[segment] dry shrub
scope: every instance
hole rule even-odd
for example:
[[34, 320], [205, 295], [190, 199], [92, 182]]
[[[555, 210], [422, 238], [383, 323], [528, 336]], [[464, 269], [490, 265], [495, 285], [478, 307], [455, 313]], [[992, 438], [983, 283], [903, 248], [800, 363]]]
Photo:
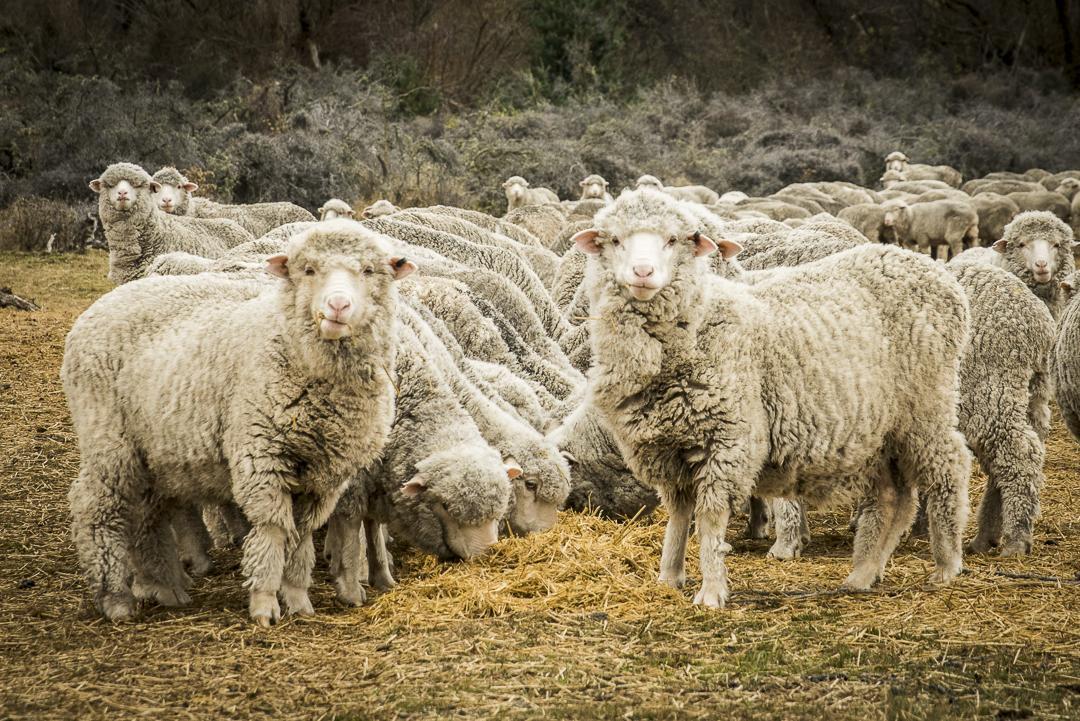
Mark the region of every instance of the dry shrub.
[[88, 214], [92, 211], [89, 207], [77, 207], [61, 201], [34, 196], [20, 197], [8, 207], [0, 210], [0, 250], [15, 251], [83, 252], [91, 242], [92, 232], [96, 226]]

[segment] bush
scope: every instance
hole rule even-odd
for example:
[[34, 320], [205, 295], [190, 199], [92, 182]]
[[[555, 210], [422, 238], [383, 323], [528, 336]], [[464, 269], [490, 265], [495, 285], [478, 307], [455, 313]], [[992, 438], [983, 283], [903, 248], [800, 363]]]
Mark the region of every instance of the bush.
[[0, 251], [84, 252], [88, 246], [94, 243], [93, 235], [97, 225], [90, 215], [94, 209], [90, 205], [76, 207], [61, 201], [32, 196], [20, 197], [8, 207], [0, 210]]

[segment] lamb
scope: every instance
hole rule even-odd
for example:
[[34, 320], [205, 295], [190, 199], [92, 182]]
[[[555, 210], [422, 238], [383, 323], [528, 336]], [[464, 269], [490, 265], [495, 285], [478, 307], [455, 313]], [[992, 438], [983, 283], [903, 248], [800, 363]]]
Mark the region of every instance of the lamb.
[[699, 203], [703, 205], [712, 205], [719, 202], [719, 195], [708, 187], [701, 185], [675, 186], [664, 186], [659, 179], [654, 176], [645, 174], [639, 177], [636, 182], [636, 188], [649, 187], [663, 192], [677, 199], [686, 201]]
[[[416, 268], [412, 262], [391, 255], [386, 241], [351, 221], [329, 221], [291, 241], [286, 253], [270, 257], [266, 269], [283, 279], [274, 285], [215, 276], [150, 278], [123, 286], [101, 298], [77, 320], [67, 339], [61, 375], [81, 450], [81, 470], [69, 493], [75, 544], [98, 609], [112, 621], [132, 616], [135, 595], [172, 605], [186, 603], [185, 580], [166, 522], [169, 509], [177, 504], [219, 504], [235, 501], [253, 526], [244, 543], [242, 568], [250, 594], [250, 616], [265, 627], [280, 617], [279, 591], [289, 613], [313, 614], [307, 591], [314, 559], [311, 532], [326, 521], [351, 477], [380, 458], [393, 415], [393, 388], [386, 369], [394, 366], [396, 292], [392, 284]], [[133, 567], [136, 584], [129, 586], [128, 573]]]
[[1045, 211], [1029, 211], [1017, 215], [1005, 228], [1002, 238], [993, 244], [992, 248], [972, 249], [959, 256], [960, 263], [979, 262], [995, 265], [1016, 275], [1038, 298], [1044, 302], [1055, 319], [1059, 317], [1068, 299], [1059, 281], [1075, 272], [1073, 253], [1074, 243], [1072, 229], [1053, 214]]
[[885, 204], [884, 226], [894, 231], [897, 242], [905, 247], [932, 255], [942, 245], [952, 258], [964, 251], [965, 242], [973, 246], [978, 244], [979, 225], [977, 212], [966, 202], [942, 200], [909, 205], [901, 201], [890, 201]]
[[968, 298], [971, 316], [970, 341], [960, 363], [959, 427], [987, 476], [987, 486], [978, 510], [979, 531], [967, 550], [982, 554], [1001, 544], [1001, 556], [1023, 555], [1031, 552], [1033, 523], [1039, 512], [1039, 495], [1043, 482], [1044, 444], [1050, 425], [1048, 364], [1055, 337], [1055, 323], [1045, 305], [1025, 290], [1024, 284], [1009, 272], [990, 265], [951, 261], [950, 266]]
[[332, 198], [324, 203], [318, 210], [320, 221], [331, 220], [338, 218], [354, 218], [355, 212], [352, 207], [344, 201], [336, 198]]
[[[457, 400], [423, 344], [406, 322], [398, 328], [398, 350], [395, 361], [396, 397], [394, 420], [380, 461], [359, 475], [346, 490], [329, 520], [327, 547], [339, 599], [350, 606], [364, 602], [362, 559], [370, 563], [369, 579], [376, 587], [387, 588], [395, 584], [384, 555], [382, 526], [386, 525], [395, 538], [445, 560], [466, 559], [479, 555], [498, 540], [498, 524], [507, 512], [511, 480], [522, 473], [514, 461], [503, 458], [485, 442], [473, 420]], [[367, 558], [362, 554], [361, 528], [367, 537]], [[409, 313], [406, 305], [399, 312]]]
[[613, 198], [607, 189], [609, 184], [603, 177], [597, 174], [591, 174], [578, 183], [582, 190], [580, 199], [585, 200], [594, 199], [603, 201], [605, 204], [613, 201]]
[[526, 205], [542, 205], [548, 203], [559, 203], [559, 197], [554, 191], [544, 187], [531, 188], [528, 181], [520, 176], [511, 176], [502, 185], [508, 203], [507, 212]]
[[179, 218], [158, 211], [151, 196], [161, 187], [142, 167], [129, 163], [116, 163], [108, 167], [100, 177], [90, 182], [89, 188], [99, 196], [98, 210], [109, 246], [109, 278], [118, 285], [142, 277], [155, 256], [172, 251], [181, 251], [206, 257], [218, 257], [228, 248], [253, 239], [251, 235], [231, 221]]
[[391, 215], [400, 211], [400, 209], [388, 200], [381, 199], [363, 209], [361, 214], [364, 219], [369, 219]]
[[972, 196], [970, 202], [977, 212], [979, 219], [979, 236], [982, 245], [987, 246], [991, 245], [1002, 237], [1005, 227], [1020, 211], [1019, 207], [1009, 196], [986, 192]]
[[[694, 514], [701, 543], [702, 584], [694, 603], [719, 608], [728, 598], [724, 535], [730, 514], [754, 492], [767, 497], [797, 495], [811, 503], [868, 495], [872, 500], [855, 537], [855, 567], [845, 587], [865, 590], [878, 580], [894, 547], [914, 518], [918, 486], [928, 491], [932, 551], [936, 567], [930, 582], [944, 586], [960, 572], [970, 457], [956, 425], [956, 382], [968, 321], [966, 298], [947, 270], [927, 258], [887, 246], [867, 244], [806, 266], [772, 272], [774, 278], [750, 286], [711, 275], [706, 258], [718, 245], [701, 233], [697, 218], [664, 194], [646, 190], [625, 194], [596, 216], [596, 228], [579, 233], [574, 242], [592, 258], [587, 275], [594, 301], [593, 358], [589, 390], [635, 476], [658, 490], [670, 514], [661, 561], [660, 581], [679, 588], [685, 584], [684, 560], [690, 519]], [[854, 388], [850, 396], [836, 397], [833, 388]], [[728, 243], [724, 255], [738, 251]]]
[[[314, 215], [295, 204], [285, 202], [260, 203], [243, 205], [229, 205], [217, 203], [206, 198], [196, 197], [191, 194], [199, 187], [188, 180], [174, 168], [167, 167], [159, 170], [154, 176], [161, 185], [161, 194], [158, 200], [163, 211], [179, 215], [233, 220], [255, 238], [261, 237], [274, 228], [292, 222], [315, 221]], [[163, 203], [167, 193], [173, 196], [172, 211], [167, 211]]]
[[1070, 221], [1071, 208], [1069, 199], [1060, 193], [1048, 191], [1035, 191], [1031, 192], [1019, 192], [1009, 193], [1008, 197], [1016, 203], [1021, 212], [1037, 210], [1043, 210], [1051, 212], [1059, 218], [1066, 222]]
[[921, 164], [912, 164], [904, 153], [895, 150], [886, 157], [886, 171], [895, 171], [904, 175], [905, 179], [914, 181], [933, 180], [944, 182], [953, 187], [959, 188], [962, 181], [962, 176], [956, 169], [946, 165], [933, 166]]

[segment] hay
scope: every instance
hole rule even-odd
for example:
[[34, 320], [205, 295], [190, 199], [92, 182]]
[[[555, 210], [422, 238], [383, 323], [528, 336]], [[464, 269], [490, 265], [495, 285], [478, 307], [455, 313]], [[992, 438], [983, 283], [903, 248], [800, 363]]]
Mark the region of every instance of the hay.
[[[259, 632], [248, 622], [236, 551], [216, 552], [213, 575], [196, 583], [191, 608], [172, 610], [147, 608], [137, 622], [113, 626], [97, 619], [88, 602], [67, 533], [65, 492], [79, 464], [57, 376], [64, 334], [76, 315], [106, 288], [104, 254], [93, 252], [84, 257], [0, 256], [0, 285], [18, 280], [45, 308], [34, 314], [0, 311], [0, 718], [332, 718], [707, 718], [727, 713], [739, 718], [913, 719], [950, 717], [1071, 718], [1080, 702], [1080, 483], [1076, 482], [1080, 450], [1056, 420], [1049, 444], [1043, 516], [1036, 526], [1035, 554], [1024, 559], [968, 558], [968, 573], [949, 589], [930, 593], [922, 587], [932, 567], [926, 541], [905, 541], [893, 559], [881, 591], [843, 595], [834, 591], [849, 571], [851, 542], [845, 513], [811, 514], [812, 542], [800, 561], [781, 563], [764, 558], [769, 542], [741, 539], [742, 522], [729, 534], [733, 604], [722, 612], [703, 612], [689, 604], [693, 589], [677, 592], [654, 583], [662, 536], [662, 515], [621, 525], [583, 514], [564, 513], [550, 534], [501, 541], [490, 556], [465, 564], [443, 564], [408, 552], [399, 558], [400, 585], [357, 610], [338, 607], [324, 571], [319, 572], [311, 595], [319, 615]], [[983, 479], [975, 474], [972, 497], [977, 501]]]

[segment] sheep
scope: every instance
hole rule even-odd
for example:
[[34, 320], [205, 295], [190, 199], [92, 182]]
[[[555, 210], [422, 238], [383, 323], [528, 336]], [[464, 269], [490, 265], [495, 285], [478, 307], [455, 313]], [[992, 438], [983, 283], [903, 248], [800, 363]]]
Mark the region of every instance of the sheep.
[[1016, 203], [1021, 212], [1030, 211], [1049, 211], [1065, 222], [1070, 221], [1071, 209], [1070, 200], [1060, 193], [1048, 191], [1034, 191], [1030, 192], [1017, 192], [1009, 193], [1008, 197]]
[[559, 202], [558, 195], [553, 191], [544, 187], [531, 188], [529, 182], [520, 176], [511, 176], [502, 185], [507, 201], [507, 212], [526, 205], [540, 205]]
[[486, 230], [503, 234], [522, 244], [543, 247], [542, 242], [525, 229], [481, 212], [448, 206], [440, 205], [417, 209], [429, 214], [447, 215], [468, 221]]
[[972, 197], [960, 190], [951, 188], [946, 190], [945, 189], [931, 190], [917, 195], [907, 203], [912, 204], [937, 201], [940, 200], [951, 200], [971, 203]]
[[557, 205], [523, 205], [510, 210], [503, 218], [505, 222], [514, 224], [527, 230], [539, 240], [544, 247], [550, 248], [557, 242], [559, 235], [568, 222], [567, 217]]
[[809, 218], [814, 214], [807, 209], [783, 200], [763, 198], [751, 198], [739, 203], [737, 207], [743, 210], [754, 210], [764, 213], [767, 217], [780, 222], [792, 218]]
[[775, 193], [771, 197], [804, 207], [813, 214], [825, 212], [834, 214], [847, 205], [820, 189], [810, 184], [797, 183], [785, 187]]
[[542, 431], [548, 426], [548, 413], [539, 400], [536, 388], [512, 372], [505, 365], [470, 358], [466, 360], [473, 371], [489, 385], [506, 403], [510, 405], [520, 418], [528, 423], [536, 430]]
[[251, 235], [229, 220], [204, 220], [176, 217], [158, 211], [151, 195], [161, 187], [142, 167], [129, 163], [116, 163], [108, 167], [101, 176], [89, 183], [90, 190], [98, 194], [98, 214], [102, 222], [109, 247], [109, 279], [118, 285], [142, 277], [155, 256], [172, 251], [182, 251], [206, 257], [218, 257], [228, 248], [253, 239]]
[[[597, 215], [595, 228], [579, 233], [574, 243], [591, 257], [587, 278], [594, 301], [593, 358], [589, 390], [634, 474], [659, 492], [669, 514], [659, 579], [677, 588], [685, 584], [684, 560], [690, 519], [693, 514], [701, 543], [702, 585], [693, 601], [715, 609], [728, 601], [724, 535], [730, 514], [754, 492], [768, 497], [798, 495], [809, 503], [868, 494], [872, 500], [855, 537], [855, 568], [844, 583], [848, 589], [867, 589], [880, 578], [891, 552], [914, 518], [918, 486], [929, 492], [931, 544], [936, 567], [930, 583], [947, 585], [961, 570], [961, 536], [965, 521], [970, 456], [956, 425], [956, 382], [968, 321], [965, 295], [946, 269], [923, 256], [887, 246], [867, 244], [802, 267], [771, 271], [773, 278], [750, 286], [710, 274], [706, 258], [718, 245], [700, 231], [699, 219], [664, 194], [644, 190], [625, 194]], [[724, 242], [723, 255], [731, 256], [739, 246]], [[837, 387], [855, 390], [837, 397]]]
[[1032, 168], [1027, 170], [1023, 173], [1024, 179], [1037, 182], [1046, 177], [1048, 177], [1052, 174], [1043, 169], [1037, 168]]
[[1050, 368], [1056, 400], [1067, 428], [1076, 441], [1080, 441], [1080, 302], [1075, 294], [1078, 280], [1076, 275], [1065, 278], [1062, 282], [1063, 289], [1071, 296], [1061, 315], [1057, 334], [1051, 356]]
[[1046, 189], [1038, 183], [1020, 180], [988, 179], [976, 179], [963, 184], [961, 190], [971, 195], [989, 192], [1005, 195], [1015, 192], [1030, 192], [1045, 191]]
[[1080, 179], [1070, 177], [1066, 177], [1058, 184], [1054, 191], [1064, 196], [1071, 203], [1075, 198], [1080, 189]]
[[1041, 178], [1037, 181], [1048, 191], [1052, 191], [1056, 190], [1058, 186], [1064, 179], [1069, 178], [1080, 179], [1080, 171], [1072, 170], [1068, 170], [1050, 174]]
[[708, 187], [701, 185], [677, 186], [665, 186], [659, 179], [654, 176], [646, 174], [639, 177], [636, 182], [636, 188], [650, 187], [665, 193], [680, 200], [699, 203], [703, 205], [711, 205], [719, 202], [719, 195]]
[[[396, 395], [394, 420], [380, 461], [357, 476], [344, 492], [328, 522], [327, 545], [339, 600], [351, 606], [365, 602], [360, 564], [363, 559], [371, 563], [369, 579], [376, 587], [387, 588], [394, 585], [381, 545], [381, 526], [386, 526], [396, 539], [444, 560], [466, 559], [479, 555], [498, 540], [498, 525], [507, 512], [510, 493], [509, 481], [522, 471], [511, 459], [505, 459], [485, 442], [473, 420], [457, 400], [428, 351], [407, 322], [399, 326], [395, 365]], [[368, 555], [362, 556], [361, 528], [368, 536]], [[407, 305], [398, 310], [408, 314]]]
[[1071, 219], [1070, 223], [1076, 237], [1080, 230], [1080, 192], [1073, 199], [1071, 203], [1070, 214]]
[[1020, 211], [1019, 207], [1009, 196], [988, 192], [984, 192], [971, 197], [970, 202], [977, 212], [979, 219], [979, 235], [981, 244], [987, 246], [991, 245], [1002, 237], [1005, 227]]
[[[416, 269], [411, 261], [391, 256], [386, 241], [351, 221], [327, 221], [290, 242], [287, 252], [269, 258], [266, 269], [283, 280], [273, 284], [215, 276], [149, 278], [120, 287], [98, 300], [76, 322], [67, 338], [61, 376], [81, 450], [81, 470], [69, 493], [73, 537], [98, 609], [112, 621], [130, 617], [136, 595], [168, 604], [186, 604], [185, 578], [167, 531], [167, 511], [177, 503], [236, 503], [253, 526], [244, 543], [243, 571], [250, 594], [249, 614], [259, 625], [268, 626], [280, 617], [279, 591], [289, 613], [313, 614], [307, 593], [314, 556], [310, 533], [326, 520], [351, 477], [380, 457], [393, 414], [393, 387], [385, 369], [394, 367], [396, 293], [392, 283]], [[129, 566], [135, 568], [135, 586], [128, 585]]]
[[344, 218], [354, 218], [355, 212], [349, 204], [342, 200], [336, 198], [332, 198], [324, 203], [318, 210], [320, 221], [330, 220], [341, 217]]
[[868, 203], [849, 206], [841, 210], [838, 215], [840, 219], [846, 222], [861, 233], [873, 243], [895, 243], [895, 236], [892, 227], [887, 227], [884, 222], [886, 210], [882, 205]]
[[892, 229], [899, 245], [933, 255], [941, 246], [952, 258], [964, 251], [964, 243], [977, 246], [979, 229], [977, 213], [969, 203], [945, 200], [931, 202], [909, 205], [901, 201], [889, 201], [885, 206], [884, 226]]
[[369, 219], [391, 215], [400, 211], [400, 209], [388, 200], [381, 199], [364, 208], [361, 214], [364, 219]]
[[1038, 515], [1040, 490], [1043, 484], [1044, 444], [1050, 425], [1048, 364], [1055, 337], [1055, 323], [1049, 311], [1012, 273], [990, 265], [952, 261], [949, 265], [969, 300], [971, 323], [970, 342], [961, 359], [958, 414], [960, 429], [987, 476], [987, 485], [978, 511], [979, 527], [976, 537], [968, 545], [969, 552], [984, 553], [1001, 544], [1001, 556], [1023, 555], [1031, 552], [1033, 521]]
[[906, 192], [916, 194], [938, 190], [949, 190], [952, 186], [941, 181], [929, 180], [909, 180], [901, 174], [894, 171], [887, 171], [879, 180], [885, 190]]
[[737, 191], [728, 191], [720, 195], [718, 201], [720, 203], [725, 203], [736, 204], [741, 201], [749, 199], [750, 196], [744, 192], [735, 190]]
[[[234, 221], [254, 237], [261, 237], [274, 228], [292, 222], [315, 221], [314, 216], [306, 210], [290, 202], [277, 202], [240, 205], [225, 205], [191, 194], [199, 187], [188, 180], [172, 166], [160, 169], [155, 175], [155, 179], [163, 178], [160, 195], [157, 199], [163, 211], [174, 214], [202, 218], [225, 219]], [[167, 196], [173, 196], [172, 211], [166, 209], [165, 202]]]
[[610, 184], [603, 177], [597, 174], [591, 174], [578, 183], [582, 190], [580, 200], [586, 200], [594, 199], [602, 201], [606, 204], [612, 202], [613, 198], [607, 189]]
[[931, 180], [944, 182], [953, 187], [959, 188], [962, 181], [962, 176], [956, 169], [946, 165], [933, 166], [922, 164], [912, 164], [906, 155], [899, 151], [895, 151], [886, 156], [886, 171], [893, 171], [901, 173], [906, 179], [914, 181]]
[[582, 219], [591, 219], [601, 209], [606, 205], [606, 201], [595, 199], [585, 199], [587, 200], [567, 201], [561, 204], [566, 213], [567, 221], [572, 222]]

